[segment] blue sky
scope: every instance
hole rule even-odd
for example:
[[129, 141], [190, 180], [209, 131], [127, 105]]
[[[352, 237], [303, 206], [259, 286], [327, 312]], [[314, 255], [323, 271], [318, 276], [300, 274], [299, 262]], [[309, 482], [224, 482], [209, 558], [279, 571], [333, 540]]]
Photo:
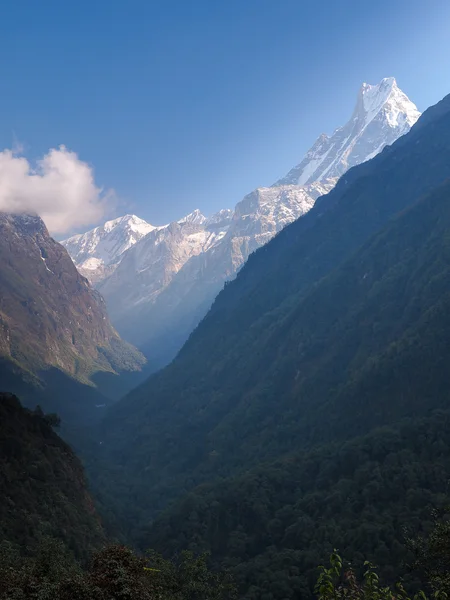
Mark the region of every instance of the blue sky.
[[96, 183], [115, 190], [121, 203], [116, 213], [133, 212], [157, 225], [178, 218], [197, 207], [208, 215], [222, 207], [231, 207], [258, 185], [270, 185], [298, 162], [320, 133], [329, 132], [349, 119], [361, 82], [376, 83], [385, 76], [396, 76], [399, 85], [422, 110], [450, 92], [450, 3], [446, 0], [379, 0], [370, 2], [363, 0], [159, 0], [99, 1], [10, 0], [3, 3], [0, 24], [0, 146], [5, 149], [18, 139], [24, 146], [26, 156], [32, 161], [62, 143], [94, 167]]

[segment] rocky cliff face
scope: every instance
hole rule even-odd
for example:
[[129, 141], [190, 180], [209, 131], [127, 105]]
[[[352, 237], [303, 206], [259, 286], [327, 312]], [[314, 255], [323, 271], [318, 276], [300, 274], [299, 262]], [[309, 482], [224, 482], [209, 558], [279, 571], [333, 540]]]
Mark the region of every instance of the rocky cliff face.
[[56, 367], [82, 380], [86, 380], [92, 372], [99, 371], [133, 370], [139, 368], [145, 359], [134, 348], [121, 340], [109, 321], [103, 299], [78, 272], [64, 247], [51, 238], [42, 220], [36, 216], [0, 213], [0, 349], [2, 356], [10, 359], [35, 374], [41, 369]]

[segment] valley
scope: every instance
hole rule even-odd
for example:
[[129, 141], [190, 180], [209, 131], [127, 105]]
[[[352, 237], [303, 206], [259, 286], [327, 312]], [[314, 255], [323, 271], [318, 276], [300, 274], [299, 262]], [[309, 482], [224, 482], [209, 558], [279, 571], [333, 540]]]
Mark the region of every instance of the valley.
[[[218, 7], [197, 2], [119, 7], [114, 3], [16, 12], [3, 33], [25, 76], [9, 77], [7, 94], [0, 95], [3, 119], [14, 135], [0, 157], [0, 600], [445, 600], [450, 593], [450, 369], [450, 98], [444, 76], [447, 37], [440, 34], [445, 15], [410, 3], [406, 14], [393, 5], [339, 7], [328, 1], [320, 8], [292, 3], [234, 3]], [[15, 133], [18, 122], [31, 139], [22, 143]], [[59, 141], [79, 147], [80, 155]]]

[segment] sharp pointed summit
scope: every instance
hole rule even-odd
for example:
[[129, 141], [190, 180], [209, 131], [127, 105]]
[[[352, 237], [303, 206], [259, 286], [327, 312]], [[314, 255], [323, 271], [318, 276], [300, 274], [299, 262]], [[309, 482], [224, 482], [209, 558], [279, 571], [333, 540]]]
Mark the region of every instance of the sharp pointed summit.
[[203, 215], [199, 209], [195, 209], [195, 210], [184, 217], [177, 222], [180, 224], [189, 223], [197, 225], [201, 225], [205, 223], [208, 219]]
[[383, 78], [378, 85], [363, 84], [360, 89], [353, 115], [346, 125], [335, 130], [331, 137], [323, 133], [308, 152], [301, 163], [295, 167], [283, 178], [274, 185], [306, 185], [314, 182], [342, 176], [348, 169], [372, 158], [384, 148], [409, 131], [421, 114], [415, 105], [398, 86], [394, 77]]

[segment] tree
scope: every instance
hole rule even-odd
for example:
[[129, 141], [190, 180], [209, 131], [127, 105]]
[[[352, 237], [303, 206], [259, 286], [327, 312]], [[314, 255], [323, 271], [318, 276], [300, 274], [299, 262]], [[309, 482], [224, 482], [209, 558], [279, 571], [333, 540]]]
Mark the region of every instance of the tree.
[[449, 508], [441, 514], [435, 509], [432, 514], [433, 518], [433, 528], [427, 536], [412, 538], [407, 538], [407, 545], [414, 555], [414, 560], [411, 566], [415, 570], [419, 572], [423, 579], [427, 581], [432, 592], [441, 594], [450, 595], [450, 521]]
[[160, 597], [172, 600], [198, 600], [202, 599], [215, 600], [230, 600], [236, 597], [236, 590], [233, 582], [227, 573], [218, 573], [210, 571], [207, 563], [208, 557], [207, 553], [196, 557], [192, 552], [186, 551], [182, 552], [176, 561], [165, 560], [160, 554], [153, 551], [148, 551], [148, 565], [144, 568], [151, 578], [153, 590]]
[[153, 552], [149, 552], [148, 558], [140, 556], [125, 546], [115, 545], [107, 547], [95, 554], [88, 570], [84, 572], [66, 550], [61, 542], [45, 540], [34, 557], [22, 558], [17, 549], [6, 543], [0, 544], [0, 600], [155, 600], [234, 600], [236, 590], [226, 574], [214, 573], [208, 569], [206, 555], [196, 556], [188, 552], [182, 554], [177, 561], [172, 562]]
[[110, 598], [124, 600], [150, 600], [153, 596], [151, 583], [145, 569], [146, 562], [144, 558], [138, 556], [130, 549], [121, 545], [113, 545], [95, 554], [92, 563], [88, 576], [92, 588], [98, 590], [101, 598], [106, 600]]
[[[364, 562], [365, 570], [362, 580], [358, 580], [352, 568], [344, 569], [342, 560], [336, 550], [331, 555], [329, 568], [320, 566], [320, 574], [315, 587], [315, 592], [318, 600], [412, 600], [400, 582], [393, 587], [381, 585], [379, 577], [374, 566], [369, 562]], [[432, 598], [446, 600], [448, 596], [445, 590], [434, 581]], [[413, 596], [413, 600], [428, 600], [426, 595], [422, 590]], [[436, 531], [431, 537], [430, 543], [433, 544], [440, 534]], [[441, 565], [443, 557], [436, 546], [437, 553], [436, 557]], [[450, 566], [448, 561], [444, 581], [448, 581], [449, 570]]]

